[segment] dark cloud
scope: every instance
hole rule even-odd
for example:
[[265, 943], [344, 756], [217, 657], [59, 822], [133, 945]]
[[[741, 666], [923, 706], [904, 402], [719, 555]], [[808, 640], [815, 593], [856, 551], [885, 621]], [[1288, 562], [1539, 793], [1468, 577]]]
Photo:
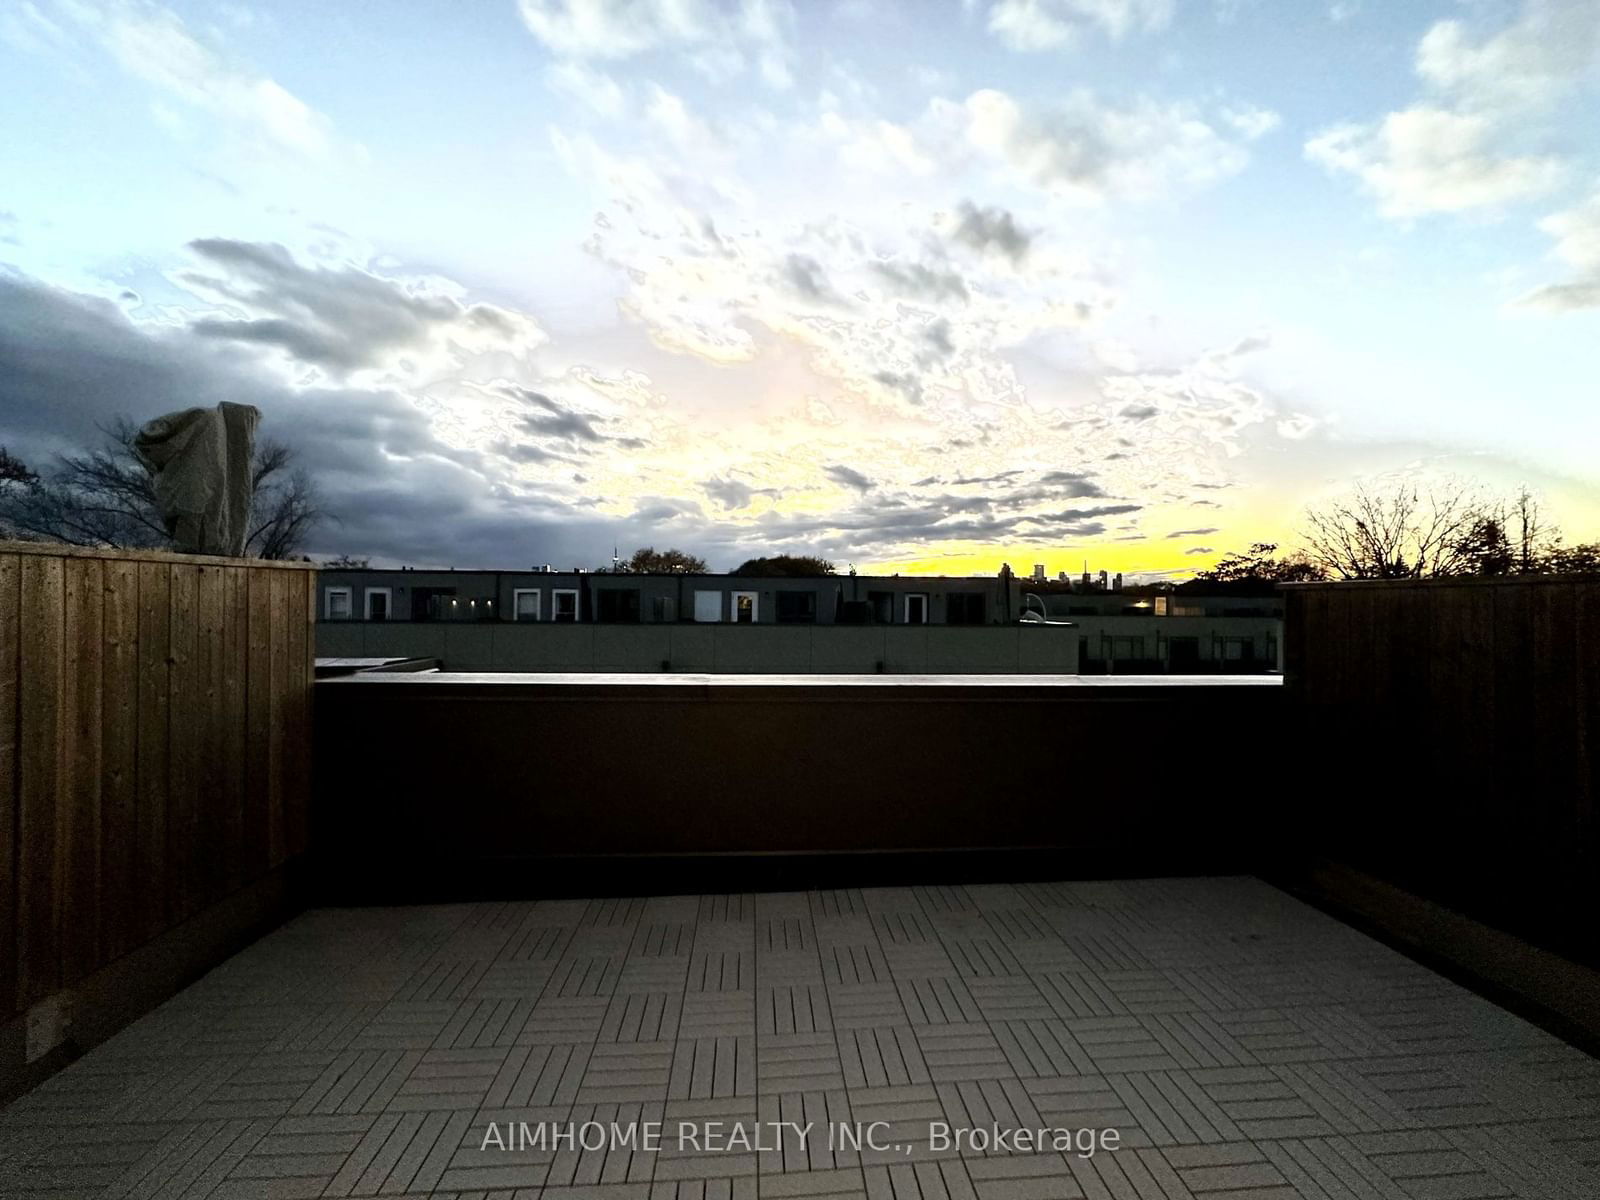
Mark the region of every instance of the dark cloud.
[[681, 517], [697, 517], [703, 515], [703, 511], [697, 503], [665, 497], [649, 497], [640, 500], [632, 514], [632, 520], [654, 523], [673, 521]]
[[783, 268], [783, 278], [792, 289], [807, 299], [832, 303], [838, 299], [821, 264], [813, 257], [798, 253], [790, 253], [785, 260]]
[[533, 327], [505, 310], [482, 304], [465, 305], [449, 296], [418, 293], [400, 282], [353, 267], [329, 268], [301, 265], [284, 246], [206, 237], [189, 243], [190, 249], [204, 261], [206, 267], [181, 271], [176, 279], [199, 296], [252, 315], [238, 317], [213, 313], [191, 321], [191, 331], [202, 338], [276, 348], [298, 361], [339, 375], [379, 365], [393, 352], [424, 347], [438, 336], [488, 336], [511, 344]]
[[1040, 483], [1047, 487], [1063, 489], [1065, 495], [1073, 498], [1101, 497], [1106, 494], [1101, 486], [1093, 482], [1088, 473], [1053, 471], [1041, 476]]
[[520, 463], [572, 462], [569, 456], [550, 451], [532, 443], [520, 442], [516, 443], [502, 442], [496, 444], [496, 449], [507, 459]]
[[1175, 531], [1166, 535], [1167, 540], [1193, 536], [1203, 536], [1219, 532], [1217, 527], [1202, 528]]
[[564, 407], [542, 394], [522, 389], [517, 390], [531, 404], [543, 411], [523, 418], [522, 423], [529, 433], [538, 436], [565, 438], [590, 443], [598, 443], [608, 439], [596, 430], [590, 417]]
[[844, 465], [834, 464], [825, 468], [825, 475], [832, 481], [851, 488], [864, 492], [874, 488], [873, 481], [861, 473]]
[[1150, 419], [1158, 414], [1159, 410], [1156, 406], [1147, 404], [1141, 405], [1129, 404], [1120, 409], [1118, 415], [1136, 421], [1142, 421]]
[[[536, 411], [522, 418], [519, 425], [531, 437], [567, 442], [573, 451], [585, 454], [603, 443], [626, 449], [638, 449], [648, 444], [645, 439], [602, 432], [596, 424], [615, 424], [613, 419], [586, 414], [562, 404], [543, 393], [520, 387], [504, 388], [508, 394], [520, 399]], [[566, 456], [544, 447], [547, 457], [560, 458]]]
[[1032, 517], [1026, 519], [1039, 521], [1074, 522], [1105, 516], [1122, 515], [1143, 510], [1144, 505], [1135, 503], [1118, 504], [1078, 509], [1064, 510], [1058, 513]]
[[775, 488], [755, 488], [735, 478], [713, 478], [701, 482], [700, 487], [725, 510], [747, 509], [756, 495], [776, 497], [782, 495], [782, 490]]
[[1188, 549], [1184, 551], [1185, 555], [1193, 556], [1198, 555], [1209, 555], [1216, 552], [1214, 548], [1197, 546]]
[[994, 251], [1000, 253], [1015, 263], [1019, 263], [1027, 256], [1034, 236], [1020, 228], [1010, 212], [998, 207], [979, 208], [969, 201], [962, 201], [957, 210], [959, 221], [953, 235], [955, 239], [982, 252]]
[[969, 295], [966, 283], [959, 274], [949, 270], [931, 268], [921, 263], [903, 263], [879, 260], [871, 263], [871, 269], [901, 295], [924, 301], [935, 302], [948, 299], [965, 301]]
[[951, 486], [985, 485], [1003, 483], [1024, 473], [1019, 469], [1012, 469], [988, 476], [976, 477], [961, 477], [950, 480]]
[[287, 443], [315, 482], [331, 515], [307, 549], [315, 556], [349, 553], [416, 565], [509, 566], [547, 562], [593, 566], [614, 541], [649, 541], [649, 527], [594, 517], [575, 509], [560, 493], [544, 494], [516, 484], [505, 463], [531, 453], [520, 445], [464, 450], [441, 439], [427, 415], [408, 397], [394, 390], [347, 387], [290, 388], [230, 343], [199, 336], [184, 326], [136, 325], [114, 302], [60, 290], [9, 270], [0, 275], [0, 442], [37, 467], [47, 467], [55, 454], [97, 444], [100, 427], [123, 415], [141, 422], [174, 409], [226, 400], [255, 405], [263, 411], [262, 435]]

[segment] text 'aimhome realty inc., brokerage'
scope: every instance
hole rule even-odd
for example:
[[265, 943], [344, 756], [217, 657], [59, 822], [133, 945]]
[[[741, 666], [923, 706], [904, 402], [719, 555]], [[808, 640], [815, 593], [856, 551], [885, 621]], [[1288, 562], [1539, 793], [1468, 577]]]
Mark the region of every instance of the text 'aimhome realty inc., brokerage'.
[[667, 1153], [746, 1153], [803, 1150], [824, 1141], [830, 1152], [866, 1151], [912, 1155], [918, 1148], [930, 1152], [1006, 1153], [1062, 1152], [1086, 1159], [1101, 1151], [1116, 1151], [1122, 1142], [1119, 1131], [1111, 1128], [956, 1126], [940, 1121], [927, 1122], [923, 1136], [907, 1139], [903, 1128], [897, 1132], [888, 1122], [838, 1123], [779, 1121], [645, 1121], [626, 1122], [490, 1122], [486, 1127], [480, 1148], [512, 1152], [565, 1151]]

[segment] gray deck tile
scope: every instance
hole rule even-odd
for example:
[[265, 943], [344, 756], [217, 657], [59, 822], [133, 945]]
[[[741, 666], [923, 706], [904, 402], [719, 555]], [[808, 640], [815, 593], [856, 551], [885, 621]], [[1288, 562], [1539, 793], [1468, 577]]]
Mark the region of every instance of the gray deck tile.
[[[877, 1200], [1247, 1200], [1600, 1196], [1600, 1063], [1406, 958], [1251, 878], [968, 885], [447, 905], [310, 911], [248, 949], [0, 1113], [0, 1195], [21, 1200], [431, 1197], [436, 1200], [756, 1200], [867, 1197]], [[661, 1147], [548, 1141], [501, 1147], [491, 1130], [628, 1126], [660, 1121]], [[1118, 1132], [1120, 1146], [1088, 1155], [1010, 1138], [1032, 1128]], [[741, 1124], [766, 1139], [749, 1149], [673, 1143], [679, 1123], [698, 1131]], [[932, 1144], [933, 1125], [1006, 1132], [1002, 1144]], [[880, 1142], [858, 1148], [837, 1132], [840, 1122]]]

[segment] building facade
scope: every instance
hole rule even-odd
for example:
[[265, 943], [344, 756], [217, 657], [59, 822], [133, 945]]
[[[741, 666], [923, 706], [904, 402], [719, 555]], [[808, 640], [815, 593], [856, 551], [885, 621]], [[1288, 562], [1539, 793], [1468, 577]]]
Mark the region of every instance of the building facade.
[[798, 578], [531, 571], [326, 569], [319, 578], [317, 647], [322, 657], [429, 657], [456, 671], [684, 671], [1194, 674], [1263, 672], [1279, 669], [1280, 602], [1272, 598], [1135, 596], [1103, 591], [1043, 592], [1005, 572], [995, 577], [833, 576]]
[[319, 621], [499, 621], [545, 623], [659, 624], [664, 623], [816, 625], [997, 625], [1013, 623], [1018, 618], [1016, 585], [1009, 577], [822, 576], [806, 578], [750, 578], [730, 575], [569, 573], [540, 572], [325, 569], [320, 576]]

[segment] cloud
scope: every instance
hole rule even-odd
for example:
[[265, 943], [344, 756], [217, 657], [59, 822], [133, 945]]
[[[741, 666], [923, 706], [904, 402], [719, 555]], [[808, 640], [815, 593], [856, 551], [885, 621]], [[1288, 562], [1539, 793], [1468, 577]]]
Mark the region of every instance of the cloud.
[[770, 86], [785, 88], [791, 84], [790, 41], [795, 12], [787, 0], [519, 0], [519, 10], [526, 28], [555, 55], [571, 59], [622, 60], [653, 53], [686, 55], [693, 66], [712, 78], [723, 78], [754, 67]]
[[177, 271], [174, 279], [189, 291], [220, 307], [213, 313], [191, 319], [189, 328], [200, 337], [275, 349], [295, 363], [342, 377], [358, 371], [383, 369], [395, 374], [415, 373], [422, 358], [454, 360], [458, 353], [497, 350], [523, 355], [546, 338], [532, 318], [493, 305], [464, 303], [442, 280], [395, 280], [352, 265], [334, 268], [303, 265], [284, 246], [207, 237], [189, 244], [204, 266]]
[[1209, 555], [1216, 553], [1215, 548], [1204, 546], [1196, 546], [1185, 550], [1184, 554], [1188, 556]]
[[1539, 223], [1539, 228], [1556, 239], [1555, 255], [1575, 271], [1574, 277], [1565, 282], [1543, 286], [1521, 299], [1519, 305], [1555, 312], [1564, 312], [1600, 307], [1600, 184], [1588, 198], [1574, 207], [1548, 216]]
[[57, 46], [66, 27], [89, 37], [127, 73], [176, 100], [264, 138], [284, 149], [317, 159], [330, 158], [335, 148], [334, 128], [328, 118], [273, 79], [258, 72], [200, 38], [174, 11], [144, 0], [65, 0], [56, 6], [61, 21], [52, 22], [32, 4], [24, 5], [28, 28], [36, 38], [46, 28], [55, 31]]
[[612, 423], [610, 418], [581, 412], [560, 403], [541, 393], [522, 388], [510, 388], [511, 392], [524, 400], [536, 411], [522, 418], [521, 427], [530, 436], [567, 442], [576, 449], [590, 448], [605, 443], [614, 443], [630, 449], [643, 448], [647, 439], [605, 433], [596, 427], [601, 423]]
[[1476, 40], [1463, 20], [1444, 19], [1431, 26], [1418, 44], [1415, 60], [1416, 72], [1428, 85], [1468, 106], [1481, 110], [1504, 109], [1526, 112], [1553, 104], [1594, 66], [1600, 51], [1600, 9], [1590, 0], [1526, 0], [1519, 15], [1508, 27], [1488, 37]]
[[1031, 184], [1059, 196], [1098, 203], [1114, 198], [1163, 199], [1178, 191], [1204, 187], [1241, 171], [1248, 162], [1248, 153], [1208, 124], [1192, 105], [1182, 102], [1166, 104], [1146, 98], [1122, 108], [1099, 102], [1087, 90], [1078, 90], [1052, 108], [1030, 111], [1002, 90], [985, 89], [972, 93], [961, 108], [967, 140], [978, 152], [1004, 164]]
[[1353, 175], [1390, 219], [1405, 220], [1432, 214], [1498, 210], [1546, 193], [1564, 179], [1566, 161], [1542, 144], [1542, 118], [1570, 93], [1600, 58], [1600, 8], [1590, 0], [1525, 0], [1517, 16], [1499, 32], [1477, 38], [1460, 19], [1434, 22], [1417, 44], [1414, 67], [1427, 95], [1372, 122], [1345, 122], [1320, 131], [1305, 142], [1305, 157], [1332, 172]]
[[1113, 40], [1119, 40], [1136, 31], [1158, 31], [1170, 23], [1174, 8], [1173, 0], [999, 0], [988, 10], [987, 29], [1011, 49], [1022, 51], [1042, 51], [1060, 48], [1074, 43], [1086, 29], [1095, 28]]
[[564, 60], [552, 65], [545, 74], [546, 82], [551, 89], [582, 105], [601, 116], [614, 119], [624, 116], [628, 106], [627, 96], [621, 85], [611, 76], [578, 61]]
[[1075, 498], [1099, 497], [1105, 495], [1104, 489], [1086, 474], [1074, 472], [1051, 471], [1042, 476], [1040, 481], [1043, 486], [1061, 489], [1065, 495]]
[[749, 508], [756, 496], [777, 497], [782, 495], [782, 490], [774, 488], [756, 488], [731, 477], [721, 477], [702, 481], [701, 488], [725, 510], [740, 510]]
[[966, 300], [969, 294], [964, 279], [953, 270], [936, 268], [920, 262], [904, 263], [890, 260], [869, 263], [869, 268], [889, 284], [894, 291], [903, 296], [925, 301]]
[[1344, 125], [1327, 130], [1305, 143], [1306, 157], [1332, 171], [1354, 174], [1378, 201], [1382, 215], [1400, 220], [1436, 213], [1457, 213], [1480, 209], [1495, 209], [1548, 192], [1563, 179], [1563, 163], [1553, 156], [1505, 154], [1501, 149], [1500, 131], [1489, 117], [1430, 106], [1418, 106], [1389, 114], [1374, 126]]
[[863, 492], [871, 490], [874, 486], [873, 481], [858, 471], [843, 465], [835, 464], [827, 467], [824, 473], [832, 481], [847, 487]]
[[1247, 141], [1255, 141], [1281, 126], [1281, 116], [1276, 112], [1251, 105], [1240, 105], [1223, 109], [1221, 117], [1232, 129]]
[[1014, 263], [1020, 263], [1026, 258], [1034, 236], [1020, 227], [1011, 213], [1000, 207], [979, 208], [970, 201], [963, 200], [957, 209], [958, 221], [951, 235], [956, 241], [981, 252], [997, 252]]
[[1221, 531], [1216, 527], [1180, 530], [1169, 533], [1165, 535], [1168, 540], [1196, 536], [1205, 536]]

